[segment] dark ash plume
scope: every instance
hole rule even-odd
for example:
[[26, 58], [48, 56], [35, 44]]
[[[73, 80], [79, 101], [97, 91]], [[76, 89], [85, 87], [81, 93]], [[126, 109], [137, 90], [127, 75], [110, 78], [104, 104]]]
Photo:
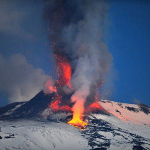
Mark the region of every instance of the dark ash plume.
[[49, 26], [50, 34], [49, 38], [52, 45], [54, 54], [56, 55], [60, 55], [69, 61], [72, 69], [72, 74], [71, 83], [74, 89], [74, 93], [72, 99], [76, 104], [78, 100], [84, 103], [87, 99], [90, 101], [94, 100], [94, 98], [97, 88], [101, 86], [104, 79], [105, 74], [108, 73], [110, 66], [112, 62], [112, 57], [103, 41], [104, 28], [107, 18], [108, 5], [104, 1], [100, 0], [51, 0], [47, 2], [47, 6], [45, 10], [46, 19], [48, 20]]

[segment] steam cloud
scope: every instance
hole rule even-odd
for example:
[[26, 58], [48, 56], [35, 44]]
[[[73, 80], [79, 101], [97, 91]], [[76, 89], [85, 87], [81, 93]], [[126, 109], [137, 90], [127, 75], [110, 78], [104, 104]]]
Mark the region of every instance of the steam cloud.
[[43, 88], [44, 81], [45, 83], [48, 77], [48, 76], [44, 74], [44, 72], [40, 69], [39, 68], [37, 69], [33, 68], [33, 66], [27, 63], [26, 59], [23, 55], [19, 54], [16, 54], [12, 55], [8, 58], [4, 58], [3, 55], [0, 54], [0, 92], [5, 92], [8, 96], [9, 103], [10, 102], [14, 102], [25, 101], [29, 100]]
[[[74, 109], [76, 109], [76, 107], [84, 105], [90, 95], [95, 95], [96, 88], [101, 86], [105, 76], [108, 72], [112, 62], [112, 57], [103, 41], [104, 41], [104, 31], [107, 18], [108, 5], [104, 1], [100, 0], [51, 0], [47, 4], [46, 13], [46, 17], [49, 22], [50, 32], [50, 41], [53, 46], [53, 50], [54, 54], [67, 58], [72, 68], [72, 74], [71, 83], [74, 90], [74, 93], [72, 97], [72, 101], [75, 102]], [[81, 108], [79, 113], [83, 113]]]

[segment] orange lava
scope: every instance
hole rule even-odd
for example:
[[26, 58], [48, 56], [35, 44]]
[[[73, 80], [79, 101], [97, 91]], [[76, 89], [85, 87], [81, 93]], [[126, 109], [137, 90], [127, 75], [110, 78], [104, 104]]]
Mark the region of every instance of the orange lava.
[[59, 110], [59, 106], [60, 102], [57, 98], [57, 100], [51, 102], [50, 107], [50, 109], [51, 107], [54, 112], [55, 112]]
[[70, 112], [71, 112], [71, 107], [67, 106], [69, 105], [60, 106], [61, 102], [61, 96], [58, 96], [57, 94], [56, 100], [52, 101], [49, 107], [51, 108], [53, 112], [61, 111]]
[[71, 107], [70, 107], [66, 105], [59, 107], [59, 110], [67, 112], [71, 112]]
[[84, 121], [79, 118], [73, 118], [72, 120], [67, 123], [69, 124], [80, 129], [85, 129], [85, 128], [88, 124], [88, 123]]
[[59, 73], [57, 73], [59, 80], [58, 78], [58, 83], [60, 86], [67, 85], [70, 89], [71, 87], [71, 82], [70, 84], [71, 76], [71, 67], [69, 61], [64, 57], [60, 55], [55, 55], [56, 59], [57, 67], [57, 72]]
[[53, 82], [52, 79], [48, 79], [44, 86], [45, 92], [47, 93], [51, 92], [50, 93], [54, 92], [57, 93], [57, 88], [55, 87]]
[[85, 126], [89, 124], [88, 123], [84, 121], [83, 120], [82, 114], [79, 108], [77, 111], [76, 109], [73, 113], [73, 117], [72, 120], [67, 123], [69, 124], [76, 127], [80, 129], [85, 129]]
[[56, 54], [58, 55], [55, 55], [57, 68], [57, 74], [58, 78], [57, 83], [58, 83], [57, 88], [56, 88], [49, 85], [48, 87], [49, 91], [52, 91], [56, 93], [56, 95], [53, 99], [53, 100], [50, 105], [49, 107], [51, 108], [53, 112], [61, 111], [70, 112], [71, 112], [72, 108], [66, 105], [62, 106], [61, 105], [61, 100], [62, 96], [57, 93], [57, 89], [59, 87], [63, 87], [61, 86], [67, 85], [70, 89], [72, 88], [71, 85], [70, 81], [71, 79], [71, 67], [69, 62], [67, 58], [64, 56], [60, 54]]
[[87, 112], [87, 113], [99, 110], [100, 110], [104, 109], [100, 106], [98, 99], [98, 92], [96, 92], [95, 97], [95, 102], [93, 102], [90, 106], [89, 104], [88, 108], [86, 108], [85, 112]]
[[[73, 111], [73, 116], [72, 120], [67, 123], [73, 126], [78, 127], [80, 129], [85, 129], [85, 126], [89, 124], [88, 123], [84, 121], [83, 120], [84, 107], [84, 103], [82, 99], [77, 101], [76, 102], [74, 105], [72, 109]], [[76, 97], [74, 97], [73, 96], [72, 101], [76, 100]]]
[[99, 103], [98, 102], [97, 100], [96, 102], [95, 102], [88, 107], [95, 109], [93, 108], [98, 109], [102, 109]]
[[68, 85], [71, 89], [71, 82], [70, 84], [71, 74], [71, 68], [69, 63], [67, 62], [59, 64], [61, 65], [62, 70], [64, 77], [63, 75], [63, 79], [67, 86]]
[[54, 92], [56, 93], [57, 91], [56, 87], [50, 86], [48, 86], [49, 91]]

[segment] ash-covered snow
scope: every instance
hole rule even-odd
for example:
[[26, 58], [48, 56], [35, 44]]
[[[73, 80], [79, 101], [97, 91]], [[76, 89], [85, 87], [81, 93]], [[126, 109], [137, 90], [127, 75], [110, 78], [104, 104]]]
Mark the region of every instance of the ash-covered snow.
[[118, 150], [122, 149], [126, 150], [130, 150], [134, 148], [136, 146], [140, 148], [140, 147], [143, 148], [138, 150], [144, 150], [144, 147], [146, 150], [150, 150], [150, 125], [147, 124], [147, 125], [136, 124], [132, 122], [127, 122], [123, 121], [116, 117], [112, 115], [110, 116], [99, 114], [93, 114], [89, 116], [89, 125], [87, 128], [87, 130], [83, 131], [85, 137], [90, 139], [89, 142], [91, 143], [89, 143], [93, 148], [97, 148], [100, 147], [105, 148], [109, 150]]

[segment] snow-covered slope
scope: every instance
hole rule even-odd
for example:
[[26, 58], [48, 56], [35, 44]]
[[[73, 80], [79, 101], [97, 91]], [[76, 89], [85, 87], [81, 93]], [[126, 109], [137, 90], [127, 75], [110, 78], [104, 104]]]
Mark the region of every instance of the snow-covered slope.
[[119, 103], [111, 101], [105, 100], [100, 101], [100, 104], [105, 110], [94, 113], [86, 114], [83, 119], [89, 123], [85, 130], [81, 130], [72, 126], [66, 123], [72, 118], [72, 113], [58, 112], [60, 113], [53, 113], [48, 106], [51, 101], [52, 95], [45, 95], [41, 90], [34, 98], [27, 102], [18, 103], [14, 103], [1, 108], [0, 109], [0, 150], [14, 150], [18, 149], [25, 150], [77, 150], [122, 150], [120, 149], [129, 150], [150, 150], [150, 108], [145, 105], [141, 104], [138, 105], [132, 104]]
[[25, 121], [21, 121], [1, 122], [0, 127], [1, 128], [0, 135], [0, 150], [14, 150], [18, 149], [25, 150], [54, 150], [52, 149], [59, 150], [76, 150], [78, 149], [85, 150], [89, 148], [88, 144], [88, 140], [81, 136], [77, 129], [64, 123], [56, 123], [33, 121], [23, 120]]
[[[120, 149], [129, 150], [150, 150], [150, 125], [141, 125], [130, 122], [125, 122], [112, 115], [111, 116], [107, 115], [97, 114], [92, 114], [87, 117], [89, 125], [87, 126], [86, 130], [81, 130], [69, 125], [65, 122], [57, 120], [56, 122], [44, 121], [25, 120], [9, 121], [0, 121], [0, 149], [3, 150], [7, 149], [8, 150], [13, 150], [17, 149], [26, 150], [76, 150], [92, 150], [90, 149], [97, 150], [122, 150]], [[61, 118], [63, 115], [66, 119], [65, 115], [60, 114]], [[59, 115], [57, 113], [57, 118]]]
[[149, 124], [150, 126], [150, 108], [147, 106], [143, 104], [136, 105], [134, 104], [119, 103], [117, 102], [105, 100], [101, 100], [100, 103], [101, 106], [108, 112], [116, 116], [122, 120], [125, 121], [129, 122], [127, 121], [130, 121], [136, 123], [145, 124]]

